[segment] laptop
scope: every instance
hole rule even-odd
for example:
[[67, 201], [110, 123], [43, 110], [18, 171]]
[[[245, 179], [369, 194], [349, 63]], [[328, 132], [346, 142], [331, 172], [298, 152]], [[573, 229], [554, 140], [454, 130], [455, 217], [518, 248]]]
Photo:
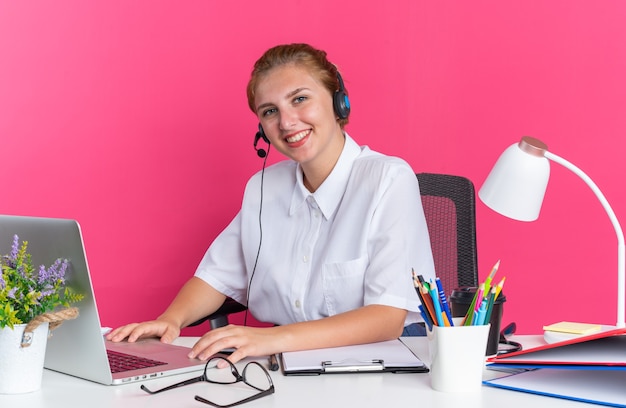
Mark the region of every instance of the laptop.
[[[157, 339], [147, 339], [132, 343], [125, 342], [115, 343], [106, 340], [103, 336], [85, 252], [80, 226], [75, 220], [64, 219], [0, 215], [0, 254], [6, 254], [10, 252], [14, 234], [18, 234], [20, 241], [28, 241], [28, 250], [36, 267], [42, 265], [49, 266], [58, 258], [68, 259], [70, 263], [66, 276], [67, 285], [84, 295], [84, 299], [74, 305], [79, 308], [79, 318], [65, 322], [52, 332], [47, 344], [44, 366], [49, 369], [106, 385], [123, 384], [171, 375], [203, 370], [205, 362], [187, 357], [188, 348], [162, 343]], [[109, 363], [109, 356], [120, 356], [124, 363]], [[126, 356], [141, 359], [138, 366]]]

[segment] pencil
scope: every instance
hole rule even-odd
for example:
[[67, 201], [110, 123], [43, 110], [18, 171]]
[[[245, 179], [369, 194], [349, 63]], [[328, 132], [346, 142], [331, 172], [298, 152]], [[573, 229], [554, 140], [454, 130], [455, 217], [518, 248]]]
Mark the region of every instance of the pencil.
[[433, 303], [434, 307], [437, 324], [442, 327], [445, 326], [444, 322], [441, 315], [443, 311], [440, 304], [438, 293], [435, 286], [431, 284], [430, 286], [431, 288], [429, 292], [430, 292], [430, 297]]
[[491, 271], [485, 281], [485, 292], [489, 292], [491, 288], [491, 283], [498, 269], [500, 264], [500, 260], [498, 260], [494, 266], [493, 266]]
[[482, 301], [482, 292], [484, 292], [484, 283], [479, 286], [479, 287], [468, 309], [463, 325], [468, 326], [472, 325], [474, 313], [476, 308], [480, 306], [480, 302]]
[[495, 299], [497, 299], [502, 290], [502, 288], [504, 284], [506, 277], [503, 277], [500, 281], [496, 287], [496, 292]]
[[416, 276], [414, 270], [412, 270], [413, 280], [415, 288], [421, 303], [424, 307], [424, 313], [429, 320], [431, 324], [435, 324], [437, 322], [432, 302], [429, 300], [430, 296], [425, 288], [422, 283], [424, 278], [420, 276]]
[[482, 301], [486, 292], [485, 288], [485, 284], [484, 283], [480, 285], [477, 293], [477, 297], [475, 302], [474, 311], [476, 312], [478, 311]]
[[448, 317], [444, 311], [442, 311], [441, 314], [443, 322], [445, 327], [450, 327], [452, 326], [452, 322], [448, 319]]
[[415, 289], [416, 288], [420, 287], [419, 286], [420, 281], [413, 268], [412, 271], [412, 277]]
[[436, 314], [434, 306], [433, 301], [428, 290], [427, 291], [426, 287], [420, 284], [420, 292], [423, 303], [429, 316], [433, 322], [433, 324], [437, 324], [437, 321]]

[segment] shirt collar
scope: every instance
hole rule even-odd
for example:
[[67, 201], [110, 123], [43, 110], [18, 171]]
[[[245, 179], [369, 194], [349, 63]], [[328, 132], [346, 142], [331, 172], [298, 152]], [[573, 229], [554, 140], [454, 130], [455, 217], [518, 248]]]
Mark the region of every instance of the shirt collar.
[[337, 208], [341, 200], [346, 189], [352, 167], [354, 162], [361, 152], [360, 146], [345, 132], [345, 143], [341, 154], [331, 173], [315, 192], [311, 194], [304, 185], [302, 169], [299, 164], [296, 167], [296, 181], [293, 192], [289, 214], [292, 215], [297, 211], [304, 202], [308, 196], [313, 196], [320, 210], [326, 219], [330, 218]]

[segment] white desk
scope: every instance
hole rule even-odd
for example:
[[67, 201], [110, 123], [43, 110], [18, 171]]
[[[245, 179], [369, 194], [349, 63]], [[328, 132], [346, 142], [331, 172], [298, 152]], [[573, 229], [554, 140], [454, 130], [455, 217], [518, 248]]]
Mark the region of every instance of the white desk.
[[[431, 390], [429, 374], [403, 374], [381, 373], [344, 374], [298, 377], [285, 377], [280, 371], [271, 373], [276, 390], [274, 394], [243, 405], [250, 408], [261, 407], [373, 407], [377, 408], [395, 406], [440, 408], [460, 407], [465, 408], [517, 406], [548, 407], [552, 408], [571, 407], [583, 407], [582, 403], [483, 386], [478, 393], [444, 393]], [[155, 395], [149, 395], [139, 389], [141, 382], [117, 386], [105, 386], [44, 369], [42, 389], [34, 393], [15, 395], [0, 395], [0, 407], [58, 408], [143, 407], [155, 408], [162, 407], [211, 407], [193, 399], [196, 394], [211, 399], [211, 393], [235, 385], [217, 385], [199, 383]], [[403, 338], [422, 360], [429, 364], [427, 341], [425, 337]], [[157, 379], [144, 382], [148, 387], [159, 388], [194, 376], [186, 374]], [[528, 347], [538, 345], [541, 340], [541, 336], [517, 336], [514, 338]], [[177, 344], [188, 345], [193, 344], [195, 338], [182, 338], [177, 340]], [[498, 373], [486, 371], [485, 376], [496, 377]]]

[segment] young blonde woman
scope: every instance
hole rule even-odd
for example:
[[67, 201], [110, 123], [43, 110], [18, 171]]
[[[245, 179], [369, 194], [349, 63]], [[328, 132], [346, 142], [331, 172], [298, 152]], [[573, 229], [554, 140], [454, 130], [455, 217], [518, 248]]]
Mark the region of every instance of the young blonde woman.
[[107, 337], [111, 341], [134, 340], [155, 335], [168, 343], [179, 336], [181, 328], [215, 311], [228, 296], [248, 306], [255, 319], [276, 324], [265, 328], [232, 325], [207, 332], [192, 348], [189, 356], [204, 360], [227, 347], [236, 349], [229, 358], [234, 363], [247, 356], [259, 356], [288, 351], [339, 346], [388, 340], [403, 335], [403, 328], [419, 320], [419, 300], [413, 287], [412, 270], [428, 279], [434, 278], [433, 260], [416, 177], [410, 166], [403, 160], [378, 153], [358, 144], [344, 130], [350, 111], [350, 104], [339, 72], [322, 51], [305, 44], [287, 44], [271, 48], [256, 62], [247, 89], [249, 106], [259, 121], [260, 138], [289, 159], [268, 167], [251, 178], [247, 184], [239, 213], [210, 246], [192, 278], [185, 284], [168, 308], [154, 321], [130, 324], [113, 330]]

